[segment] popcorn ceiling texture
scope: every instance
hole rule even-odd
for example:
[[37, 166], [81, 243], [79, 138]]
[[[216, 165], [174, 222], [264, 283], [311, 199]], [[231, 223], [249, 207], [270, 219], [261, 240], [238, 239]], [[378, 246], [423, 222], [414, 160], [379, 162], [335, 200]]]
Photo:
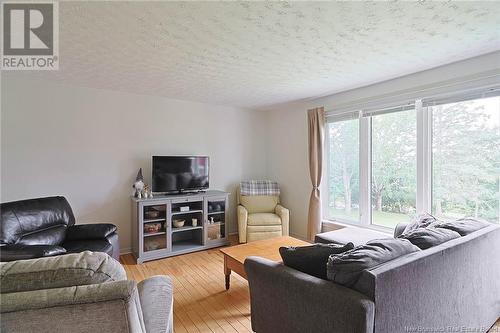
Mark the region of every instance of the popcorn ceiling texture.
[[78, 85], [225, 105], [254, 108], [332, 93], [412, 73], [500, 49], [500, 6], [495, 2], [229, 2], [60, 2], [60, 70], [52, 72], [10, 73], [6, 75], [29, 75]]

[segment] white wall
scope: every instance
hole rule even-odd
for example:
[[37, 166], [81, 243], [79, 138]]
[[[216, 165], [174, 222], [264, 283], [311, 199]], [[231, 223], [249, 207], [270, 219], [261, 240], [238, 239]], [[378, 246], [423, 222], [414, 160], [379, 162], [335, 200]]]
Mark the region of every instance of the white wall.
[[[121, 249], [126, 251], [131, 245], [131, 187], [139, 167], [143, 168], [144, 176], [150, 181], [151, 155], [208, 155], [211, 159], [211, 188], [235, 192], [235, 186], [241, 180], [247, 178], [260, 178], [265, 176], [264, 127], [265, 114], [253, 111], [156, 97], [70, 86], [30, 79], [17, 73], [2, 73], [1, 127], [1, 202], [27, 198], [52, 195], [63, 195], [67, 197], [74, 210], [78, 223], [109, 222], [118, 225]], [[235, 198], [232, 194], [230, 212], [232, 219], [229, 231], [236, 232]]]
[[319, 98], [272, 107], [262, 112], [266, 112], [268, 129], [267, 146], [267, 176], [280, 182], [283, 189], [282, 200], [284, 205], [291, 209], [290, 226], [291, 233], [305, 239], [307, 235], [307, 226], [308, 204], [311, 188], [308, 165], [307, 119], [306, 110], [315, 107], [323, 106], [328, 110], [334, 109], [340, 106], [344, 106], [387, 95], [406, 94], [410, 91], [425, 89], [434, 86], [441, 86], [441, 83], [451, 84], [476, 77], [482, 77], [487, 73], [500, 72], [500, 52], [498, 52], [478, 57], [376, 84]]

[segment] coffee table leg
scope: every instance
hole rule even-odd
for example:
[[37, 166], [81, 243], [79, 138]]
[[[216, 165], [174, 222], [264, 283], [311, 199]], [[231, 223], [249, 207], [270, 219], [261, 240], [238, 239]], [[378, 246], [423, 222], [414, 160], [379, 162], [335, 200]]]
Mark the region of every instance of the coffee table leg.
[[224, 265], [225, 283], [225, 289], [228, 290], [230, 286], [230, 279], [231, 271], [228, 267], [227, 263], [227, 259], [225, 255], [224, 257]]

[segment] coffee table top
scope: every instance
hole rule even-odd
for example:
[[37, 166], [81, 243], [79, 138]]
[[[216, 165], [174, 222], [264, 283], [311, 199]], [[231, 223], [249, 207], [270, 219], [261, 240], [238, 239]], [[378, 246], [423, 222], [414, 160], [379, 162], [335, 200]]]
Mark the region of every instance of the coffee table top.
[[281, 257], [279, 253], [279, 247], [296, 246], [304, 246], [311, 245], [310, 243], [288, 236], [283, 236], [269, 239], [256, 241], [220, 249], [221, 252], [243, 264], [245, 259], [250, 256], [257, 256], [276, 261], [281, 261]]

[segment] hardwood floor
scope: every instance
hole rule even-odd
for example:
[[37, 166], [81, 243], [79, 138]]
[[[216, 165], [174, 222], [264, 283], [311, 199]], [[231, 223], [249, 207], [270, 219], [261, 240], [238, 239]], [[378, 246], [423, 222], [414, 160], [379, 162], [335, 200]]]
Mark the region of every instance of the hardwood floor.
[[189, 332], [251, 332], [249, 296], [247, 281], [235, 274], [231, 274], [231, 286], [229, 291], [225, 291], [225, 282], [223, 268], [223, 257], [218, 248], [149, 262], [136, 266], [133, 256], [129, 254], [120, 257], [129, 278], [138, 281], [154, 275], [169, 275], [174, 281], [174, 329], [176, 333]]
[[[223, 256], [218, 249], [208, 250], [144, 263], [136, 266], [133, 256], [130, 254], [120, 257], [129, 278], [138, 281], [154, 275], [168, 275], [174, 280], [174, 329], [176, 333], [191, 332], [251, 332], [249, 296], [247, 281], [236, 274], [231, 274], [231, 285], [229, 292], [225, 290], [223, 266]], [[500, 333], [500, 318], [495, 325], [488, 333]], [[231, 238], [232, 243], [236, 243], [236, 238]]]

